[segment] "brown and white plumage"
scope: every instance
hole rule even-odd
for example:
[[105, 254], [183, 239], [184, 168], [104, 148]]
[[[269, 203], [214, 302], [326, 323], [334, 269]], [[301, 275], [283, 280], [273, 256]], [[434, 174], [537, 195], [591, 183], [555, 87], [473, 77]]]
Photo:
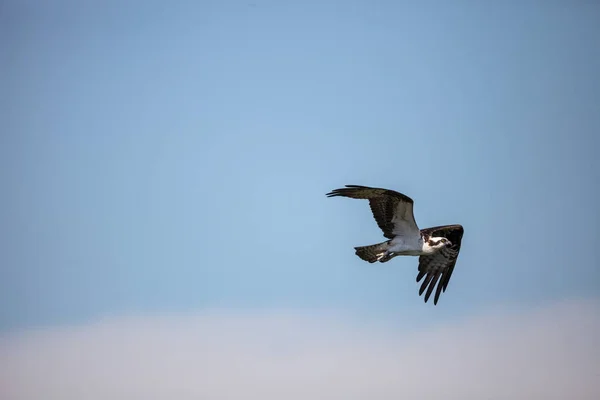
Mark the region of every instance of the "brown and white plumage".
[[450, 225], [419, 229], [414, 218], [413, 207], [414, 203], [411, 198], [403, 194], [392, 190], [347, 184], [345, 188], [336, 189], [327, 194], [328, 198], [338, 196], [359, 199], [367, 199], [374, 217], [384, 236], [389, 240], [374, 245], [355, 247], [356, 255], [362, 259], [371, 263], [378, 261], [386, 262], [399, 255], [419, 256], [419, 262], [417, 282], [425, 278], [419, 290], [419, 295], [425, 294], [424, 301], [427, 302], [437, 285], [434, 298], [434, 306], [438, 302], [440, 294], [445, 291], [455, 266], [460, 249], [464, 228], [460, 225]]

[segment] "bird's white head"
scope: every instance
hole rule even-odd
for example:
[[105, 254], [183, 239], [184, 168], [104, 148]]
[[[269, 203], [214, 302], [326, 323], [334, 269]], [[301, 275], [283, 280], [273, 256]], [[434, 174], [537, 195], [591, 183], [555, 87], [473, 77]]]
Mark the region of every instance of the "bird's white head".
[[451, 241], [446, 238], [442, 237], [432, 237], [424, 242], [423, 249], [424, 253], [433, 253], [438, 251], [442, 249], [442, 248], [451, 247], [452, 245]]

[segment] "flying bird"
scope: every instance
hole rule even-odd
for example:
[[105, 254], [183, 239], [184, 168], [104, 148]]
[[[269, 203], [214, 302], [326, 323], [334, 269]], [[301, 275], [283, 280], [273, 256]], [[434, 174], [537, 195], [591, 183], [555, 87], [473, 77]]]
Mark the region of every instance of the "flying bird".
[[356, 255], [362, 259], [371, 263], [378, 261], [382, 263], [386, 262], [397, 256], [403, 255], [410, 256], [419, 256], [417, 283], [424, 279], [419, 290], [419, 297], [425, 292], [424, 300], [426, 303], [435, 288], [434, 305], [438, 302], [441, 293], [445, 292], [454, 269], [461, 246], [463, 227], [459, 224], [439, 226], [419, 229], [415, 220], [413, 212], [413, 199], [403, 194], [392, 190], [355, 185], [346, 185], [345, 188], [336, 189], [327, 194], [328, 198], [338, 196], [359, 199], [368, 199], [373, 216], [387, 241], [381, 243], [365, 246], [355, 247]]

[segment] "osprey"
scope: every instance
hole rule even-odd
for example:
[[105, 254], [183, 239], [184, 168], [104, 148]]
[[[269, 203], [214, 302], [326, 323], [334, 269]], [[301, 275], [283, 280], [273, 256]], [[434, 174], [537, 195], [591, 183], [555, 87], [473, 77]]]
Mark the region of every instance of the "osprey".
[[415, 281], [419, 282], [425, 277], [419, 289], [419, 296], [426, 290], [424, 301], [427, 302], [437, 284], [434, 300], [436, 306], [441, 293], [445, 292], [457, 260], [460, 249], [463, 232], [463, 228], [460, 224], [431, 227], [423, 229], [419, 229], [415, 221], [413, 211], [413, 199], [403, 194], [392, 190], [347, 184], [345, 188], [336, 189], [327, 194], [328, 197], [340, 196], [357, 199], [368, 199], [371, 210], [378, 225], [387, 241], [372, 245], [355, 247], [356, 255], [362, 259], [371, 263], [378, 261], [384, 263], [399, 255], [419, 256], [418, 274]]

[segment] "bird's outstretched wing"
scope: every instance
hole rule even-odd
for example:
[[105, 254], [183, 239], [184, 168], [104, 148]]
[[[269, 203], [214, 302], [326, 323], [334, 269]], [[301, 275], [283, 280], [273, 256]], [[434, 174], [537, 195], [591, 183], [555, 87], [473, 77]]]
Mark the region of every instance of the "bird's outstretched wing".
[[346, 185], [345, 188], [336, 189], [327, 194], [328, 197], [342, 196], [357, 199], [368, 199], [371, 210], [376, 221], [379, 227], [383, 232], [384, 237], [391, 239], [399, 235], [419, 235], [419, 229], [415, 221], [413, 211], [413, 200], [409, 197], [401, 193], [392, 190], [355, 185]]
[[437, 304], [440, 294], [446, 290], [458, 257], [460, 251], [462, 238], [464, 230], [460, 224], [452, 225], [440, 226], [422, 229], [421, 232], [424, 236], [443, 237], [447, 238], [453, 245], [445, 248], [431, 255], [423, 255], [419, 257], [419, 261], [418, 274], [415, 280], [418, 282], [425, 277], [425, 279], [421, 285], [419, 291], [419, 296], [427, 289], [425, 294], [424, 301], [427, 302], [437, 283], [437, 287], [434, 298], [434, 305]]

